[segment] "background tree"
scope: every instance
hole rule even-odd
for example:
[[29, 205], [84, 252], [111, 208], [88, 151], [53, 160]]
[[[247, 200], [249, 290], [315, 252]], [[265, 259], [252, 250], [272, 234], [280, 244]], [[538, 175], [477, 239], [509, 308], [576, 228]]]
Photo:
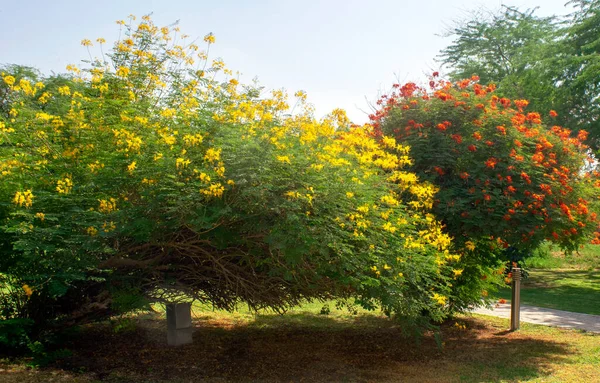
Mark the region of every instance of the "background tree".
[[595, 148], [599, 148], [600, 132], [600, 0], [578, 0], [570, 2], [577, 10], [570, 15], [571, 19], [560, 31], [565, 37], [559, 40], [554, 60], [550, 60], [549, 65], [554, 65], [562, 71], [556, 78], [556, 82], [560, 90], [561, 97], [559, 101], [567, 106], [564, 111], [565, 115], [564, 125], [576, 129], [585, 129], [589, 131]]
[[535, 15], [535, 10], [520, 11], [516, 8], [506, 7], [501, 11], [487, 15], [482, 12], [475, 14], [472, 19], [458, 25], [447, 34], [455, 38], [452, 44], [440, 52], [440, 61], [450, 68], [450, 77], [455, 81], [475, 75], [479, 75], [483, 83], [497, 83], [499, 96], [530, 100], [532, 108], [546, 115], [551, 109], [558, 112], [556, 123], [576, 131], [583, 130], [590, 132], [590, 146], [598, 147], [597, 139], [600, 134], [598, 102], [599, 90], [596, 35], [599, 9], [598, 1], [571, 2], [578, 10], [564, 21], [556, 17], [540, 17]]

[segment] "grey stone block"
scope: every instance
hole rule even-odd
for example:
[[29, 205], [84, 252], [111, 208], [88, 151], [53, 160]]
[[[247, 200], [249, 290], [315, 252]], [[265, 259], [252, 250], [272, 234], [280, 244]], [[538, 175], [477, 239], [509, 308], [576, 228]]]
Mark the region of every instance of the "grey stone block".
[[168, 330], [167, 339], [168, 345], [172, 345], [175, 346], [192, 343], [192, 335], [193, 331], [191, 319], [191, 303], [175, 303], [173, 304], [167, 304], [166, 310], [167, 314], [167, 332]]
[[193, 328], [188, 328], [185, 329], [168, 330], [167, 339], [167, 343], [171, 346], [178, 346], [187, 344], [191, 344], [193, 341], [192, 336]]

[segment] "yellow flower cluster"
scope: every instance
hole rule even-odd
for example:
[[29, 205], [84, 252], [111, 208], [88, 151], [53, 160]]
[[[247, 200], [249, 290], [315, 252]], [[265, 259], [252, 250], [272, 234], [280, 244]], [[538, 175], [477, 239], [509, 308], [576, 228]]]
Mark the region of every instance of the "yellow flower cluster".
[[62, 179], [57, 181], [56, 191], [60, 194], [68, 194], [72, 191], [73, 185], [72, 181], [70, 177], [66, 177]]
[[465, 243], [465, 248], [469, 250], [470, 251], [476, 250], [475, 249], [475, 245], [472, 241], [468, 241], [466, 242]]
[[396, 199], [394, 195], [385, 195], [380, 198], [380, 200], [381, 202], [387, 205], [392, 206], [398, 206], [400, 205], [400, 201], [397, 199]]
[[186, 146], [195, 146], [203, 142], [203, 136], [200, 134], [186, 134], [183, 136], [183, 140]]
[[116, 72], [116, 75], [120, 77], [126, 77], [129, 75], [130, 71], [130, 69], [122, 66], [123, 67], [119, 67]]
[[224, 186], [220, 183], [212, 183], [208, 188], [202, 189], [199, 191], [203, 194], [210, 197], [220, 198], [222, 197], [225, 190]]
[[87, 234], [91, 236], [96, 236], [98, 232], [98, 231], [95, 227], [91, 226], [86, 229]]
[[441, 295], [437, 293], [434, 293], [432, 297], [432, 298], [436, 303], [440, 305], [444, 305], [447, 303], [448, 297]]
[[7, 134], [8, 133], [13, 133], [15, 129], [6, 127], [5, 123], [1, 121], [0, 122], [0, 132], [3, 133]]
[[16, 81], [15, 77], [10, 75], [5, 75], [3, 72], [2, 76], [4, 83], [5, 83], [9, 86], [13, 86], [14, 85]]
[[64, 86], [58, 87], [58, 91], [60, 95], [67, 96], [69, 96], [71, 93], [70, 89], [68, 85], [66, 85]]
[[5, 160], [0, 160], [0, 176], [6, 176], [10, 174], [12, 169], [23, 165], [20, 161], [12, 159], [3, 159]]
[[277, 161], [284, 163], [290, 164], [291, 162], [289, 156], [277, 156]]
[[187, 159], [179, 157], [179, 158], [176, 159], [176, 168], [179, 169], [183, 169], [187, 167], [191, 162], [189, 159]]
[[221, 149], [209, 148], [206, 152], [204, 158], [206, 161], [211, 162], [215, 162], [220, 160], [221, 156]]
[[301, 193], [300, 193], [296, 191], [289, 191], [283, 194], [290, 199], [297, 199], [301, 197]]
[[108, 233], [115, 230], [116, 228], [116, 224], [112, 221], [108, 222], [104, 222], [102, 228], [105, 233]]
[[104, 168], [104, 164], [96, 160], [94, 163], [91, 163], [87, 165], [91, 172], [94, 173], [103, 168]]
[[214, 34], [210, 33], [204, 37], [204, 41], [210, 44], [214, 44], [215, 42], [215, 38]]
[[436, 248], [441, 251], [447, 250], [450, 246], [452, 242], [451, 238], [443, 232], [442, 227], [438, 222], [433, 220], [433, 217], [430, 216], [429, 219], [430, 223], [427, 229], [419, 232], [420, 237]]
[[397, 228], [390, 223], [391, 222], [386, 222], [382, 227], [382, 229], [391, 233], [395, 233], [397, 229]]
[[107, 214], [118, 210], [116, 205], [117, 201], [115, 198], [109, 198], [108, 200], [104, 199], [98, 200], [99, 204], [98, 208], [98, 212]]
[[21, 207], [23, 206], [27, 207], [31, 207], [33, 202], [34, 195], [33, 195], [31, 190], [26, 190], [22, 192], [21, 191], [17, 191], [13, 199], [13, 203]]
[[113, 129], [113, 134], [116, 139], [116, 144], [119, 149], [125, 152], [131, 152], [136, 153], [140, 152], [143, 141], [141, 137], [130, 131], [125, 129]]
[[135, 161], [131, 162], [128, 166], [127, 164], [127, 170], [130, 174], [131, 173], [135, 170], [137, 166], [137, 162]]

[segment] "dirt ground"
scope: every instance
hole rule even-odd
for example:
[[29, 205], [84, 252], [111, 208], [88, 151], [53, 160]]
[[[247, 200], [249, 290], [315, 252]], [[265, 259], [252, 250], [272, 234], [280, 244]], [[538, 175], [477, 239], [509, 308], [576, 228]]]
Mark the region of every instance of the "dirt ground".
[[[0, 364], [0, 381], [9, 383], [48, 382], [200, 382], [386, 382], [464, 382], [530, 381], [545, 377], [552, 378], [557, 366], [582, 362], [568, 359], [579, 352], [580, 346], [560, 339], [555, 334], [561, 330], [537, 330], [508, 333], [504, 321], [466, 317], [442, 326], [443, 344], [441, 349], [429, 333], [418, 342], [404, 336], [398, 324], [385, 318], [372, 316], [357, 317], [353, 321], [341, 322], [322, 316], [299, 315], [279, 319], [275, 317], [258, 318], [253, 323], [238, 323], [234, 320], [209, 318], [195, 321], [194, 344], [172, 348], [166, 345], [166, 327], [164, 319], [145, 319], [129, 331], [117, 332], [109, 325], [97, 325], [87, 328], [68, 346], [74, 354], [50, 367], [31, 370], [13, 362]], [[589, 382], [600, 375], [600, 362], [580, 363], [578, 378], [590, 377]], [[591, 335], [573, 332], [565, 338], [580, 337], [587, 343]], [[592, 340], [600, 346], [600, 336]]]

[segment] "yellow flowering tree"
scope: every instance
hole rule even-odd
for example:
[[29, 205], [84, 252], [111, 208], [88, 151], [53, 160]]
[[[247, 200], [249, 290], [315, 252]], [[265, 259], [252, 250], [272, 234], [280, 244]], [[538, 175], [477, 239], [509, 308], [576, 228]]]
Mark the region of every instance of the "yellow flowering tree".
[[[375, 141], [370, 126], [351, 126], [343, 111], [337, 109], [324, 119], [316, 120], [303, 92], [297, 92], [291, 102], [284, 91], [265, 92], [259, 87], [242, 85], [221, 60], [210, 60], [206, 53], [216, 37], [207, 34], [202, 48], [172, 27], [159, 28], [147, 16], [139, 23], [119, 21], [122, 37], [107, 54], [85, 68], [68, 66], [69, 74], [36, 82], [5, 72], [1, 78], [11, 98], [0, 120], [0, 232], [0, 274], [10, 277], [12, 285], [28, 287], [20, 292], [25, 303], [19, 311], [3, 313], [4, 319], [18, 314], [38, 321], [68, 318], [71, 323], [138, 307], [148, 302], [186, 297], [231, 310], [241, 301], [255, 308], [284, 309], [305, 299], [353, 298], [364, 307], [381, 309], [415, 321], [425, 315], [438, 321], [446, 315], [451, 285], [461, 270], [454, 266], [461, 258], [448, 252], [450, 241], [429, 211], [436, 189], [403, 169], [411, 163], [409, 149], [390, 138]], [[83, 40], [81, 44], [93, 50], [93, 41]]]

